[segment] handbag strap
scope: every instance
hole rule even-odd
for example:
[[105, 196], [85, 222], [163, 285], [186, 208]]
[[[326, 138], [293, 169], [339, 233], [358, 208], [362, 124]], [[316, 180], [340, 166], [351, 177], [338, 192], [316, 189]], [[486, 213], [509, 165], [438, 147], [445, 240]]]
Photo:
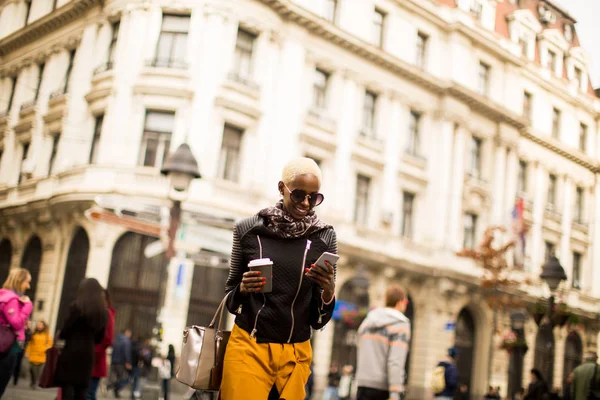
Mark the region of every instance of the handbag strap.
[[219, 321], [218, 323], [217, 330], [222, 330], [222, 323], [225, 306], [227, 301], [228, 297], [232, 291], [228, 292], [230, 293], [227, 293], [219, 305], [208, 327], [210, 328], [214, 328], [217, 319], [217, 315], [219, 317]]

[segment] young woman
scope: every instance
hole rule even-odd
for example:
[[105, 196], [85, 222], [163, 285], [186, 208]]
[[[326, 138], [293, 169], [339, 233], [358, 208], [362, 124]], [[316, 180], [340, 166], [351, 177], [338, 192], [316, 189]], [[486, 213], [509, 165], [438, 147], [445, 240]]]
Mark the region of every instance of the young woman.
[[112, 306], [109, 293], [107, 290], [103, 290], [103, 296], [108, 314], [108, 319], [104, 337], [101, 343], [95, 345], [94, 366], [92, 373], [92, 378], [88, 389], [87, 400], [96, 400], [96, 395], [100, 380], [102, 378], [107, 377], [107, 359], [106, 352], [108, 347], [112, 346], [114, 337], [115, 310]]
[[[225, 289], [229, 293], [227, 308], [236, 315], [235, 324], [226, 350], [221, 395], [221, 400], [254, 399], [266, 399], [274, 385], [280, 397], [289, 400], [304, 400], [313, 352], [310, 344], [311, 328], [320, 330], [330, 319], [334, 306], [335, 266], [327, 264], [327, 270], [312, 265], [325, 252], [337, 253], [335, 230], [318, 218], [313, 209], [325, 199], [319, 191], [321, 186], [321, 171], [312, 159], [298, 158], [285, 165], [278, 187], [282, 200], [274, 206], [262, 210], [252, 217], [239, 222], [234, 228], [231, 267]], [[266, 294], [261, 292], [265, 279], [258, 271], [249, 271], [248, 264], [251, 260], [268, 258], [273, 262], [272, 291]]]
[[24, 293], [30, 289], [31, 276], [28, 270], [20, 268], [11, 269], [2, 289], [0, 289], [0, 325], [9, 326], [15, 334], [15, 340], [11, 348], [6, 352], [0, 355], [0, 398], [2, 398], [7, 385], [14, 372], [17, 359], [17, 354], [22, 351], [25, 340], [25, 327], [33, 309], [32, 301]]
[[65, 346], [59, 358], [56, 370], [55, 381], [62, 391], [62, 400], [84, 400], [91, 379], [94, 362], [95, 344], [101, 343], [105, 335], [108, 315], [102, 287], [95, 278], [87, 278], [80, 283], [75, 300], [72, 304], [65, 322], [60, 332], [60, 338], [65, 340]]
[[25, 353], [29, 361], [31, 380], [30, 386], [33, 390], [37, 388], [38, 381], [46, 361], [46, 350], [52, 347], [53, 343], [47, 323], [44, 321], [38, 321], [35, 329], [27, 346]]

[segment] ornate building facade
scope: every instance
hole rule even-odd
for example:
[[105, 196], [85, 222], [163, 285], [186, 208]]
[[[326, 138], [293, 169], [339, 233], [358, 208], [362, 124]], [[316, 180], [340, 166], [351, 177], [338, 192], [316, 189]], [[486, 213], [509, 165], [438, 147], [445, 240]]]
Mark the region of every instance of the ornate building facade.
[[[587, 54], [579, 45], [573, 18], [547, 0], [103, 0], [0, 0], [0, 279], [14, 266], [26, 266], [33, 274], [34, 317], [59, 327], [78, 281], [85, 276], [96, 277], [113, 292], [120, 328], [132, 327], [138, 335], [149, 335], [160, 319], [166, 343], [179, 344], [184, 325], [206, 323], [222, 295], [232, 234], [226, 227], [207, 224], [194, 228], [202, 250], [188, 259], [165, 260], [161, 255], [148, 258], [143, 250], [156, 239], [120, 226], [91, 221], [85, 214], [99, 195], [138, 207], [168, 204], [166, 182], [158, 172], [167, 154], [185, 140], [199, 161], [203, 178], [193, 183], [187, 209], [226, 220], [243, 218], [276, 201], [279, 170], [289, 158], [306, 154], [321, 163], [326, 201], [318, 210], [321, 217], [337, 228], [341, 256], [337, 298], [362, 309], [380, 305], [386, 284], [397, 281], [408, 289], [413, 333], [408, 370], [409, 398], [424, 399], [434, 367], [450, 345], [460, 348], [459, 374], [473, 396], [483, 394], [489, 381], [505, 391], [527, 383], [522, 371], [537, 365], [554, 385], [561, 387], [566, 373], [581, 361], [583, 351], [597, 348], [600, 272], [600, 229], [596, 228], [600, 213], [600, 102], [589, 83]], [[497, 349], [510, 326], [508, 309], [500, 312], [498, 332], [492, 333], [492, 313], [481, 285], [482, 267], [455, 255], [460, 248], [476, 246], [487, 225], [510, 225], [515, 200], [524, 199], [527, 231], [524, 267], [515, 269], [516, 284], [507, 293], [533, 305], [550, 295], [539, 274], [548, 254], [557, 254], [568, 276], [557, 295], [578, 317], [579, 323], [543, 330], [530, 317], [523, 332], [530, 351], [517, 358]], [[355, 323], [342, 316], [313, 336], [317, 385], [323, 388], [330, 363], [354, 363]]]

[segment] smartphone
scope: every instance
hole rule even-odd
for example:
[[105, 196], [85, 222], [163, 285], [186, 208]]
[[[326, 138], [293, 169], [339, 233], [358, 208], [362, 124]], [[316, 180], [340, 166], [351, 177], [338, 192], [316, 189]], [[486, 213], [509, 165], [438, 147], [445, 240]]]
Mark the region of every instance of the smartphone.
[[326, 252], [324, 252], [315, 263], [315, 265], [319, 267], [328, 272], [329, 272], [329, 268], [325, 265], [325, 261], [327, 261], [332, 266], [336, 264], [340, 257], [337, 255], [332, 253]]

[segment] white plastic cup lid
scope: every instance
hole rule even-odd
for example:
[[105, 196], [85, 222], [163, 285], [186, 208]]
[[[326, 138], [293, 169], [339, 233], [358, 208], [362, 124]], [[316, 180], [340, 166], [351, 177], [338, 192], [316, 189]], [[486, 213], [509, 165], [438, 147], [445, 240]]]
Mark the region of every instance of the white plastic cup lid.
[[248, 265], [249, 268], [254, 267], [267, 265], [271, 265], [273, 264], [270, 258], [264, 258], [262, 259], [252, 260]]

